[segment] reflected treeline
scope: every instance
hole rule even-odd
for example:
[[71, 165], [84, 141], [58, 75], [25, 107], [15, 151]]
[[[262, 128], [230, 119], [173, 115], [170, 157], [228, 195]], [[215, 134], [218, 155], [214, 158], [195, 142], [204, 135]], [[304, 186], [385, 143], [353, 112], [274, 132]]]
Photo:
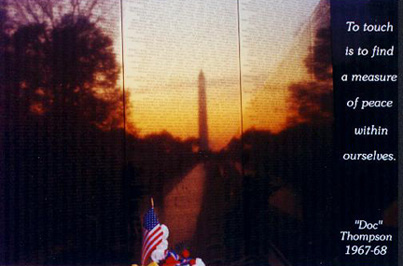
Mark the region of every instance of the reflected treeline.
[[[194, 151], [197, 140], [193, 139], [182, 141], [166, 133], [151, 135], [141, 139], [123, 130], [123, 95], [118, 83], [120, 68], [114, 52], [113, 41], [96, 23], [90, 12], [95, 6], [87, 5], [90, 10], [77, 10], [78, 1], [64, 2], [69, 13], [52, 17], [53, 11], [59, 11], [60, 3], [37, 1], [1, 1], [0, 7], [0, 102], [1, 153], [0, 204], [0, 264], [14, 265], [27, 263], [42, 264], [87, 264], [130, 263], [133, 255], [133, 246], [141, 241], [141, 226], [135, 223], [141, 215], [141, 200], [151, 194], [155, 195], [157, 203], [161, 202], [158, 191], [162, 183], [174, 182], [191, 167], [197, 157]], [[16, 14], [22, 10], [29, 13], [26, 20], [20, 20]], [[126, 106], [130, 105], [126, 94]]]
[[[81, 262], [92, 263], [111, 260], [124, 260], [126, 256], [121, 255], [126, 249], [126, 231], [125, 212], [119, 211], [123, 205], [122, 191], [123, 187], [122, 178], [124, 166], [124, 142], [122, 93], [117, 86], [119, 69], [113, 49], [113, 41], [84, 13], [69, 13], [53, 17], [52, 13], [58, 4], [48, 1], [2, 1], [0, 8], [0, 31], [1, 36], [0, 51], [0, 101], [1, 154], [0, 205], [0, 264], [15, 265], [19, 263], [50, 264], [75, 264]], [[26, 21], [19, 21], [17, 15], [21, 8], [30, 12]]]
[[290, 95], [290, 108], [293, 113], [288, 122], [290, 126], [301, 123], [322, 124], [331, 123], [333, 119], [333, 96], [332, 63], [331, 34], [330, 25], [328, 24], [318, 28], [313, 41], [313, 45], [308, 48], [310, 52], [305, 60], [305, 65], [307, 70], [310, 75], [310, 80], [293, 84], [289, 87]]
[[242, 184], [243, 230], [242, 236], [244, 239], [245, 257], [260, 265], [270, 262], [275, 263], [271, 255], [278, 248], [291, 264], [299, 265], [304, 261], [310, 265], [315, 265], [321, 261], [331, 261], [334, 255], [334, 249], [329, 248], [328, 241], [335, 236], [332, 226], [338, 224], [340, 217], [335, 217], [339, 210], [333, 198], [343, 194], [342, 187], [334, 187], [333, 126], [333, 100], [330, 23], [324, 23], [316, 32], [305, 63], [310, 79], [289, 85], [290, 97], [290, 114], [287, 128], [276, 134], [266, 131], [250, 129], [243, 133], [242, 139], [233, 139], [225, 151], [228, 158], [241, 161], [237, 156], [242, 154], [243, 176]]
[[[164, 198], [196, 164], [204, 164], [206, 175], [206, 188], [199, 216], [197, 233], [190, 244], [196, 253], [210, 265], [269, 265], [269, 257], [281, 250], [290, 261], [297, 262], [307, 257], [321, 259], [329, 255], [324, 241], [328, 241], [332, 220], [329, 206], [335, 206], [331, 200], [332, 159], [332, 120], [329, 52], [329, 29], [322, 29], [317, 33], [316, 43], [307, 65], [314, 75], [312, 81], [291, 86], [291, 101], [295, 107], [294, 114], [287, 129], [277, 134], [252, 129], [244, 132], [241, 140], [235, 138], [220, 152], [197, 152], [199, 140], [195, 139], [181, 140], [165, 132], [141, 138], [123, 130], [123, 93], [118, 86], [119, 68], [113, 49], [113, 41], [93, 21], [89, 15], [69, 13], [52, 20], [18, 22], [9, 17], [17, 2], [1, 0], [0, 11], [0, 126], [1, 130], [0, 230], [0, 264], [89, 264], [128, 263], [139, 259], [141, 240], [141, 217], [150, 195], [155, 197], [156, 206], [164, 210]], [[45, 16], [50, 6], [36, 6]]]
[[[245, 246], [247, 256], [261, 258], [267, 256], [274, 245], [282, 251], [290, 262], [299, 262], [309, 256], [316, 259], [324, 259], [330, 252], [325, 244], [331, 237], [331, 226], [335, 219], [332, 215], [335, 207], [331, 197], [338, 192], [332, 188], [333, 172], [332, 168], [333, 162], [332, 128], [330, 123], [318, 125], [305, 123], [295, 126], [275, 135], [267, 131], [248, 130], [243, 136], [244, 149], [242, 151], [244, 163], [244, 176], [242, 181], [244, 214]], [[237, 153], [233, 149], [228, 153]]]

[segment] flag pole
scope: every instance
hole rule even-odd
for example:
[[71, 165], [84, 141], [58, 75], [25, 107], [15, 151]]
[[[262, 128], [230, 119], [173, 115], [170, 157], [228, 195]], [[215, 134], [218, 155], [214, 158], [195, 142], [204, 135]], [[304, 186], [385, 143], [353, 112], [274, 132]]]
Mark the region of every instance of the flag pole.
[[152, 197], [151, 198], [151, 208], [154, 208], [154, 201]]

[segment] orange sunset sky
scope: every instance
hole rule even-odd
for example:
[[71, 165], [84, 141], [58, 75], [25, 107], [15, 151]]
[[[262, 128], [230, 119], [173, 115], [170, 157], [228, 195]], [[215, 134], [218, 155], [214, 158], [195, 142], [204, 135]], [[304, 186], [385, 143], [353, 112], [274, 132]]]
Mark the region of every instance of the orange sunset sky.
[[141, 136], [165, 130], [179, 138], [198, 137], [198, 76], [201, 69], [205, 73], [206, 85], [210, 147], [215, 150], [221, 149], [235, 136], [239, 136], [241, 131], [241, 105], [244, 131], [252, 127], [271, 130], [277, 132], [283, 129], [288, 115], [287, 87], [290, 83], [308, 78], [303, 62], [309, 46], [309, 18], [320, 0], [291, 0], [287, 1], [267, 0], [253, 1], [255, 8], [251, 11], [252, 1], [240, 1], [240, 39], [238, 39], [238, 11], [236, 1], [230, 0], [174, 1], [147, 0], [149, 1], [123, 1], [123, 33], [125, 88], [129, 92], [132, 109], [127, 121], [133, 124]]

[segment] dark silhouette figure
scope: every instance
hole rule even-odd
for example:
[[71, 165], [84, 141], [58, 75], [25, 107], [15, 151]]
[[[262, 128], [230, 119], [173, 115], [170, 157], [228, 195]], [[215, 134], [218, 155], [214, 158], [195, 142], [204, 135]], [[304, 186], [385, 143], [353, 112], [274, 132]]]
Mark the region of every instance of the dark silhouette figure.
[[205, 79], [202, 69], [199, 74], [198, 80], [199, 86], [199, 151], [204, 152], [208, 151], [209, 149], [208, 136], [207, 113], [207, 107], [206, 90]]

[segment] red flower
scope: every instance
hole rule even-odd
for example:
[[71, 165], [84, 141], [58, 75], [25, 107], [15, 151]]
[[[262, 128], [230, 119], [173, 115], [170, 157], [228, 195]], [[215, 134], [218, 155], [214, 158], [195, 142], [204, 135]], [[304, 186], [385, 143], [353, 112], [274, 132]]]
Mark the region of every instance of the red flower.
[[186, 248], [184, 251], [183, 249], [182, 256], [185, 258], [189, 258], [190, 254], [190, 253]]
[[164, 266], [174, 266], [179, 263], [180, 263], [179, 261], [175, 260], [176, 259], [172, 257], [168, 257], [163, 265]]

